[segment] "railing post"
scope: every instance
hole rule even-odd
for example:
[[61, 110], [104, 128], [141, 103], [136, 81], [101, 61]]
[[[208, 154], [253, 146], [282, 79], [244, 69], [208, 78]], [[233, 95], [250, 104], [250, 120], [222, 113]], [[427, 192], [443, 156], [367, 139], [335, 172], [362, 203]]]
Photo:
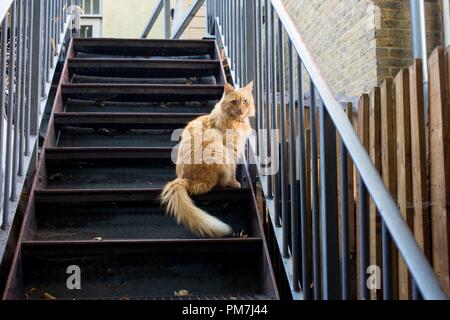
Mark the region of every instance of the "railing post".
[[171, 15], [170, 0], [164, 0], [164, 23], [165, 37], [166, 39], [170, 39], [171, 35], [170, 18]]
[[[4, 175], [3, 167], [3, 163], [5, 156], [5, 148], [3, 136], [7, 129], [7, 125], [4, 121], [5, 117], [5, 111], [7, 99], [6, 94], [7, 84], [6, 80], [7, 58], [7, 50], [8, 28], [8, 20], [6, 16], [1, 23], [1, 33], [0, 74], [0, 133], [2, 136], [0, 140], [0, 181], [2, 185], [0, 187], [0, 205], [2, 205], [3, 197], [3, 180], [8, 177]], [[7, 220], [9, 212], [3, 212], [2, 217], [2, 227], [6, 226], [5, 220]]]
[[13, 79], [15, 79], [16, 53], [16, 46], [14, 44], [16, 40], [16, 26], [17, 20], [16, 18], [17, 2], [14, 0], [10, 8], [10, 42], [9, 65], [9, 72], [8, 76], [9, 80], [8, 88], [9, 90], [7, 114], [7, 120], [6, 149], [5, 178], [3, 200], [3, 218], [1, 228], [5, 231], [9, 223], [10, 199], [11, 186], [12, 182], [16, 177], [12, 165], [13, 143], [13, 119], [15, 112], [14, 110], [16, 105], [15, 96], [15, 88]]
[[255, 35], [254, 24], [254, 12], [255, 0], [246, 0], [246, 44], [245, 42], [246, 50], [246, 66], [247, 82], [254, 81], [254, 66], [253, 62], [255, 58], [255, 53], [253, 44], [253, 40]]
[[42, 37], [41, 32], [37, 31], [43, 29], [43, 6], [44, 2], [41, 0], [34, 0], [32, 10], [32, 26], [35, 31], [32, 35], [31, 44], [33, 55], [30, 56], [31, 72], [31, 88], [30, 111], [30, 131], [31, 135], [38, 135], [38, 120], [41, 101], [41, 87], [42, 83], [40, 80], [42, 77], [41, 59], [43, 52]]
[[340, 299], [339, 280], [339, 244], [338, 227], [339, 223], [338, 216], [337, 179], [336, 148], [336, 130], [325, 106], [322, 102], [320, 105], [320, 168], [321, 208], [322, 256], [323, 300], [335, 300]]

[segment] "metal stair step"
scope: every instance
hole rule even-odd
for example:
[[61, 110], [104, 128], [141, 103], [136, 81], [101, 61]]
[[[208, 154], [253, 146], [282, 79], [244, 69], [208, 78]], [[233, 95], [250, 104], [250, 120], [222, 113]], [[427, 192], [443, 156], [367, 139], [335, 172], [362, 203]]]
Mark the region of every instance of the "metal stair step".
[[63, 113], [54, 113], [54, 123], [57, 129], [58, 128], [70, 126], [88, 128], [103, 128], [107, 127], [114, 128], [122, 128], [126, 129], [133, 128], [145, 129], [143, 128], [156, 129], [179, 129], [181, 124], [182, 127], [195, 118], [205, 114], [199, 113], [173, 113], [169, 114], [165, 113], [109, 113], [105, 112], [97, 113], [81, 113], [63, 112]]
[[175, 147], [180, 142], [172, 140], [172, 136], [173, 130], [169, 129], [127, 129], [117, 130], [113, 128], [106, 127], [101, 129], [77, 127], [71, 127], [67, 126], [60, 129], [57, 145], [59, 147], [88, 147], [92, 148], [101, 147]]
[[131, 188], [160, 188], [175, 177], [175, 165], [171, 158], [173, 152], [172, 148], [48, 148], [45, 153], [46, 163], [47, 188], [55, 189], [99, 189], [112, 188], [116, 189]]
[[104, 101], [70, 99], [68, 99], [65, 104], [65, 111], [68, 112], [104, 113], [180, 113], [203, 114], [210, 113], [217, 102], [216, 100], [210, 101], [182, 102], [169, 102], [165, 101], [153, 102], [126, 102]]
[[176, 56], [180, 57], [191, 56], [208, 55], [212, 58], [216, 58], [217, 54], [216, 45], [214, 40], [155, 40], [129, 39], [98, 39], [78, 38], [73, 40], [74, 54], [96, 54], [112, 56], [139, 57], [162, 57], [166, 56], [171, 57]]
[[152, 78], [186, 78], [195, 77], [218, 76], [220, 73], [220, 61], [216, 60], [173, 60], [169, 61], [161, 60], [129, 59], [84, 59], [74, 58], [69, 60], [68, 64], [70, 73], [79, 75], [88, 76], [113, 77]]
[[91, 83], [114, 84], [182, 84], [199, 85], [203, 84], [210, 85], [216, 85], [217, 83], [216, 77], [212, 76], [199, 77], [179, 78], [151, 78], [150, 75], [141, 78], [131, 77], [122, 77], [100, 76], [89, 76], [74, 74], [71, 79], [71, 83]]
[[175, 56], [160, 56], [154, 55], [156, 56], [123, 55], [115, 54], [117, 55], [109, 54], [98, 54], [92, 53], [76, 52], [75, 55], [76, 58], [89, 59], [128, 59], [133, 58], [137, 59], [156, 60], [165, 60], [169, 61], [174, 60], [210, 60], [213, 58], [209, 54], [201, 55], [197, 55]]
[[[191, 233], [184, 227], [177, 224], [174, 219], [166, 215], [159, 201], [161, 189], [111, 190], [43, 190], [36, 191], [34, 212], [32, 217], [33, 223], [24, 235], [26, 241], [94, 241], [98, 237], [104, 241], [141, 239], [139, 240], [188, 239], [199, 239], [199, 237]], [[260, 238], [256, 218], [251, 209], [250, 194], [248, 189], [240, 190], [217, 190], [207, 195], [194, 197], [195, 202], [199, 207], [230, 225], [237, 234], [241, 233], [250, 238]]]
[[223, 94], [223, 86], [219, 85], [163, 85], [113, 84], [62, 84], [62, 95], [64, 100], [71, 99], [80, 99], [102, 101], [139, 101], [143, 102], [156, 101], [190, 101], [219, 100]]
[[[15, 293], [25, 299], [40, 299], [45, 292], [58, 299], [122, 299], [167, 297], [174, 296], [178, 290], [188, 290], [191, 294], [203, 296], [264, 295], [264, 275], [254, 270], [260, 270], [263, 262], [263, 252], [261, 239], [245, 239], [241, 240], [210, 240], [193, 243], [188, 241], [178, 242], [71, 242], [45, 243], [23, 242], [21, 253], [21, 272], [24, 280]], [[82, 290], [67, 290], [67, 270], [68, 266], [79, 266], [82, 273], [81, 282]]]
[[99, 114], [82, 113], [82, 115], [71, 113], [57, 113], [55, 116], [55, 125], [57, 137], [57, 147], [133, 147], [135, 148], [140, 147], [144, 148], [153, 147], [173, 147], [179, 143], [179, 138], [182, 131], [189, 121], [202, 114], [128, 114], [130, 113], [113, 116], [107, 113]]

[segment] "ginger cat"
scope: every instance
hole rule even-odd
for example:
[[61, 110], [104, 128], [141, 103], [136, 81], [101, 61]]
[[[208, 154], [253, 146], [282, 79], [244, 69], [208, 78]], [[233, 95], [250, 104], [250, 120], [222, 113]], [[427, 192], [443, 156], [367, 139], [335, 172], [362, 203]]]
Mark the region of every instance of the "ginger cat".
[[177, 179], [167, 184], [161, 195], [161, 202], [166, 208], [167, 213], [196, 235], [204, 237], [222, 237], [232, 234], [233, 228], [195, 206], [189, 195], [199, 195], [207, 193], [217, 186], [225, 188], [241, 188], [240, 184], [236, 179], [236, 170], [237, 162], [245, 147], [245, 143], [251, 132], [249, 117], [255, 116], [255, 107], [252, 93], [253, 89], [253, 81], [244, 88], [236, 89], [229, 84], [225, 85], [223, 97], [215, 107], [211, 114], [197, 118], [188, 124], [183, 132], [178, 152], [178, 157], [176, 169]]

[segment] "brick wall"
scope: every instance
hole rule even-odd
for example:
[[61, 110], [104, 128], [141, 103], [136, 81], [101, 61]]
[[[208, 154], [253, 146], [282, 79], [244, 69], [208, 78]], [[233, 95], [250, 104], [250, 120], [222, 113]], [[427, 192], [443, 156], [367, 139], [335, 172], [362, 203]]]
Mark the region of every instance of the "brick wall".
[[[305, 41], [316, 57], [326, 78], [337, 95], [357, 96], [369, 90], [381, 82], [385, 77], [395, 75], [401, 67], [406, 67], [411, 63], [412, 51], [410, 8], [409, 0], [283, 0], [296, 23]], [[440, 0], [427, 0], [426, 5], [428, 48], [430, 52], [436, 46], [442, 43], [442, 17]]]
[[[386, 77], [393, 77], [397, 74], [401, 67], [409, 66], [412, 62], [412, 33], [411, 28], [410, 5], [409, 0], [375, 0], [375, 4], [381, 9], [381, 28], [376, 30], [377, 46], [378, 74], [379, 79], [382, 80]], [[439, 0], [425, 1], [425, 6], [427, 25], [427, 42], [429, 55], [436, 46], [442, 45], [443, 41], [441, 4]]]

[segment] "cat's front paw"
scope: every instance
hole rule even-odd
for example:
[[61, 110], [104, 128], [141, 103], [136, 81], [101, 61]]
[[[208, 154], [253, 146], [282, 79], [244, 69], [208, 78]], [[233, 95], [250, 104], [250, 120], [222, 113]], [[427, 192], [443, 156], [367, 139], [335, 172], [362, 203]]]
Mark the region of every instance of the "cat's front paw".
[[237, 181], [233, 181], [229, 183], [228, 186], [229, 187], [235, 189], [239, 189], [241, 188], [241, 184]]

